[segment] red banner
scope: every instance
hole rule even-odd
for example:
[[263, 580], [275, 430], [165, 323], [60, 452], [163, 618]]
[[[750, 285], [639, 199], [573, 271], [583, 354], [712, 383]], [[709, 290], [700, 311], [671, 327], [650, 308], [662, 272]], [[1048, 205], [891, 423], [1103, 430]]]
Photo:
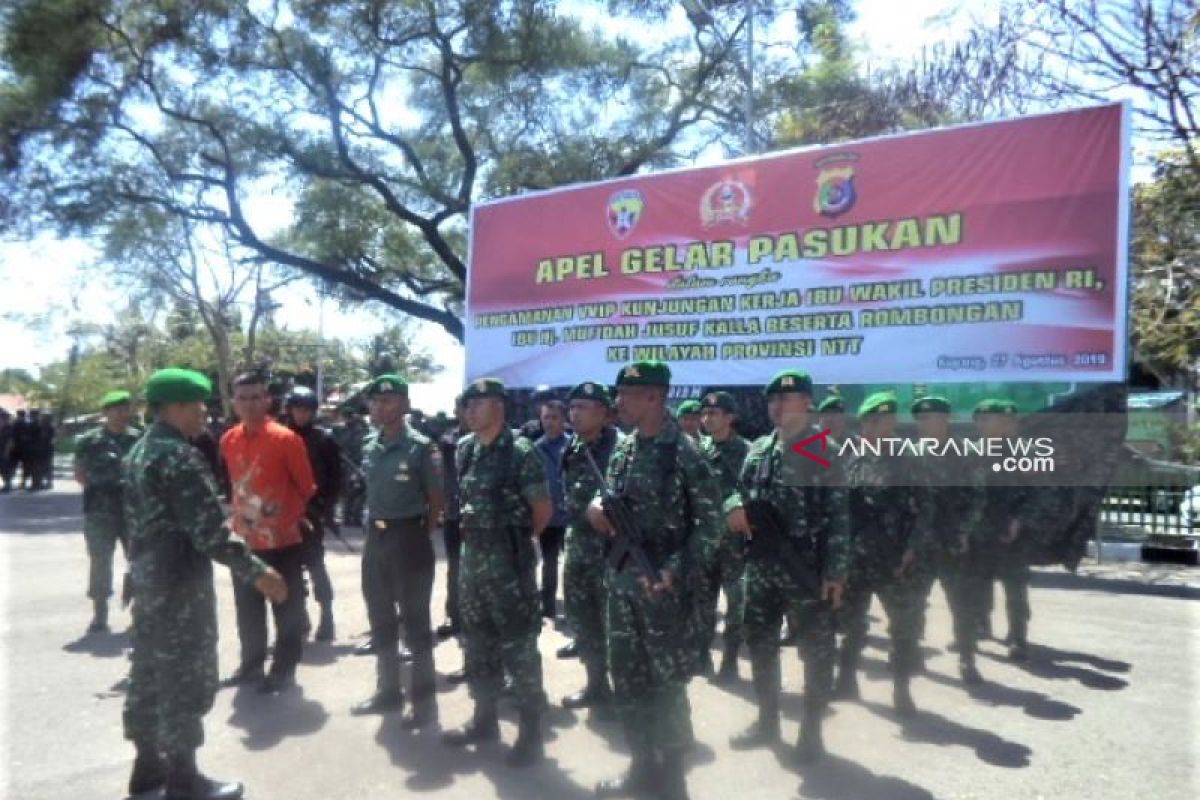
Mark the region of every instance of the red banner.
[[1128, 108], [1118, 104], [1000, 122], [970, 125], [777, 154], [714, 166], [606, 181], [478, 204], [472, 215], [467, 301], [467, 377], [498, 376], [513, 388], [612, 380], [621, 364], [646, 357], [667, 361], [678, 384], [761, 384], [785, 366], [807, 369], [818, 383], [1034, 381], [1122, 381], [1126, 373]]

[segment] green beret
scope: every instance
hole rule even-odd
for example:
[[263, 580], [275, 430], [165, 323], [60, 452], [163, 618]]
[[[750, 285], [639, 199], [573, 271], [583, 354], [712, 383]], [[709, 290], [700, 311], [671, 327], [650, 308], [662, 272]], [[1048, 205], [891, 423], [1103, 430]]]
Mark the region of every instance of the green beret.
[[701, 405], [699, 401], [693, 400], [686, 400], [679, 405], [676, 411], [676, 417], [678, 418], [687, 415], [700, 413], [701, 409]]
[[946, 398], [939, 396], [923, 396], [915, 400], [911, 406], [911, 412], [914, 416], [923, 412], [932, 412], [950, 414], [952, 410], [950, 402]]
[[817, 410], [821, 413], [845, 412], [845, 404], [843, 398], [838, 395], [831, 395], [823, 400], [819, 405]]
[[606, 386], [596, 382], [588, 381], [579, 384], [572, 389], [568, 396], [568, 402], [578, 399], [597, 401], [607, 406], [611, 406], [611, 396]]
[[462, 395], [464, 402], [479, 398], [494, 397], [503, 399], [507, 396], [504, 384], [498, 378], [486, 377], [472, 382], [467, 387]]
[[980, 401], [976, 406], [974, 410], [974, 415], [987, 414], [1017, 414], [1017, 406], [1013, 401], [1005, 399], [997, 399], [993, 398]]
[[369, 383], [363, 392], [368, 398], [386, 394], [396, 394], [406, 397], [408, 396], [408, 382], [402, 377], [395, 374], [385, 374], [377, 377]]
[[708, 392], [702, 399], [701, 404], [702, 408], [713, 408], [720, 409], [729, 413], [737, 413], [737, 408], [735, 398], [729, 392], [723, 391]]
[[764, 395], [768, 397], [775, 394], [790, 393], [799, 393], [812, 394], [812, 379], [805, 371], [791, 369], [778, 372], [764, 390]]
[[113, 390], [104, 395], [100, 402], [100, 409], [105, 410], [111, 407], [124, 404], [129, 404], [131, 401], [131, 396], [128, 391], [120, 390]]
[[657, 360], [644, 360], [631, 363], [622, 369], [618, 374], [616, 381], [616, 386], [661, 386], [666, 387], [670, 385], [671, 372], [667, 364]]
[[888, 391], [874, 393], [864, 400], [858, 411], [858, 416], [863, 417], [872, 414], [881, 414], [896, 413], [898, 409], [898, 400], [895, 393]]
[[155, 372], [147, 381], [144, 389], [146, 401], [152, 404], [185, 403], [207, 400], [212, 394], [212, 385], [207, 377], [196, 371], [178, 368], [167, 368]]

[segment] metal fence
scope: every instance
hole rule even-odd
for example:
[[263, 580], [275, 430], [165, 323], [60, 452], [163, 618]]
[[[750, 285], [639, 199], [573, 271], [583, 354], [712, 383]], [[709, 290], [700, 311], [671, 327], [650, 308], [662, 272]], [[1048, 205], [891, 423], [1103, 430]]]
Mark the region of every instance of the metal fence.
[[1185, 502], [1187, 489], [1180, 486], [1157, 486], [1115, 487], [1109, 490], [1104, 499], [1101, 518], [1103, 522], [1127, 528], [1139, 529], [1150, 535], [1174, 535], [1200, 537], [1200, 509], [1194, 510]]

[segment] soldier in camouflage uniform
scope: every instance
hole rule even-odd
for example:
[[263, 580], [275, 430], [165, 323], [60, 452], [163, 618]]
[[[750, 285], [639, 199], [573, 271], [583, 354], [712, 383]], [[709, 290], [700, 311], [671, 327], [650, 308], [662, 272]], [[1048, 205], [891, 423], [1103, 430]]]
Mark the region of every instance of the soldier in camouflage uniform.
[[605, 538], [591, 527], [586, 516], [587, 507], [600, 489], [600, 482], [587, 457], [589, 451], [598, 469], [605, 472], [613, 450], [624, 437], [615, 427], [606, 424], [611, 398], [606, 386], [597, 382], [584, 382], [573, 388], [568, 397], [570, 421], [577, 435], [563, 457], [564, 488], [568, 520], [564, 574], [565, 609], [587, 676], [586, 688], [563, 698], [563, 706], [569, 709], [596, 708], [603, 715], [611, 704], [612, 694], [608, 679], [606, 635], [604, 613], [607, 599], [605, 583], [606, 569]]
[[[821, 725], [832, 682], [834, 655], [833, 610], [840, 604], [846, 578], [848, 547], [846, 498], [836, 457], [826, 449], [827, 468], [802, 456], [785, 456], [788, 447], [814, 433], [809, 424], [812, 388], [809, 374], [798, 370], [781, 370], [765, 388], [769, 416], [776, 430], [754, 442], [741, 471], [738, 490], [726, 500], [729, 529], [751, 540], [745, 572], [745, 632], [751, 655], [752, 673], [760, 716], [747, 730], [730, 741], [738, 749], [774, 745], [780, 738], [780, 626], [785, 613], [794, 618], [804, 664], [805, 684], [803, 712], [797, 755], [803, 763], [812, 763], [824, 754]], [[783, 528], [774, 554], [754, 550], [771, 544], [763, 532], [756, 535], [745, 507], [750, 501], [768, 504]]]
[[701, 406], [698, 400], [686, 400], [679, 405], [676, 411], [676, 419], [679, 426], [695, 443], [699, 444], [703, 438], [703, 429], [701, 415]]
[[[917, 710], [910, 691], [911, 676], [920, 669], [919, 641], [923, 631], [926, 598], [929, 590], [928, 561], [916, 524], [920, 495], [913, 478], [917, 471], [910, 457], [889, 455], [883, 448], [878, 455], [865, 450], [848, 461], [846, 472], [850, 509], [853, 557], [844, 611], [839, 620], [844, 634], [835, 695], [842, 698], [858, 698], [857, 669], [868, 631], [868, 612], [873, 595], [878, 595], [887, 614], [894, 703], [898, 715], [913, 716]], [[881, 392], [866, 398], [859, 410], [864, 444], [894, 436], [898, 403], [894, 393]]]
[[537, 641], [541, 626], [541, 604], [535, 576], [536, 558], [534, 541], [547, 524], [552, 513], [544, 460], [529, 440], [515, 437], [505, 424], [505, 388], [499, 380], [486, 378], [471, 383], [464, 393], [466, 423], [472, 433], [461, 440], [456, 455], [460, 485], [460, 507], [463, 548], [461, 553], [459, 599], [464, 638], [465, 668], [474, 707], [472, 720], [460, 729], [445, 734], [446, 744], [459, 747], [498, 738], [497, 704], [507, 672], [512, 681], [512, 695], [519, 711], [519, 735], [507, 759], [511, 766], [527, 766], [543, 758], [543, 744], [540, 715], [546, 704]]
[[847, 437], [848, 425], [845, 410], [845, 402], [841, 396], [834, 394], [825, 398], [818, 406], [818, 420], [817, 425], [820, 430], [829, 430], [830, 434], [827, 438], [827, 446], [832, 449], [838, 450]]
[[[959, 654], [959, 670], [964, 683], [974, 685], [982, 681], [975, 662], [978, 631], [976, 609], [971, 605], [979, 595], [978, 583], [985, 579], [985, 565], [978, 563], [977, 544], [983, 508], [982, 476], [974, 459], [965, 456], [947, 455], [940, 457], [922, 457], [915, 462], [921, 473], [915, 480], [925, 487], [921, 493], [918, 521], [918, 538], [927, 544], [933, 567], [928, 579], [940, 578], [949, 606], [953, 622], [954, 648]], [[920, 438], [943, 442], [949, 438], [951, 405], [945, 398], [934, 396], [916, 398], [911, 407]]]
[[[713, 548], [713, 560], [704, 566], [700, 579], [702, 594], [700, 601], [704, 627], [701, 638], [700, 669], [708, 675], [712, 668], [710, 649], [715, 632], [718, 600], [723, 588], [726, 604], [722, 662], [716, 677], [717, 683], [726, 684], [738, 678], [738, 652], [743, 639], [742, 620], [744, 599], [743, 582], [745, 541], [741, 536], [725, 532]], [[708, 435], [700, 447], [721, 482], [722, 496], [727, 497], [736, 491], [743, 463], [751, 445], [734, 431], [733, 426], [736, 416], [736, 402], [731, 394], [721, 391], [708, 393], [701, 401], [703, 426]]]
[[152, 374], [145, 388], [146, 401], [157, 413], [156, 421], [130, 451], [124, 463], [125, 504], [130, 536], [129, 549], [135, 589], [132, 634], [132, 661], [124, 714], [125, 737], [134, 743], [138, 751], [130, 781], [130, 795], [165, 787], [164, 800], [235, 800], [242, 796], [242, 784], [211, 781], [197, 770], [194, 753], [203, 743], [202, 717], [211, 709], [217, 686], [217, 619], [212, 560], [230, 567], [236, 580], [250, 583], [276, 603], [286, 600], [287, 588], [282, 578], [252, 554], [243, 541], [228, 530], [212, 474], [200, 453], [186, 441], [204, 426], [205, 400], [212, 388], [205, 376], [187, 370], [169, 369]]
[[[1009, 657], [1015, 661], [1027, 660], [1027, 633], [1031, 612], [1028, 593], [1030, 576], [1028, 549], [1031, 535], [1038, 518], [1038, 493], [1033, 487], [1023, 486], [1017, 473], [984, 469], [985, 486], [979, 543], [979, 564], [988, 568], [983, 581], [975, 588], [974, 605], [981, 630], [990, 630], [990, 624], [985, 625], [983, 620], [990, 619], [993, 581], [1000, 580], [1005, 591], [1008, 632], [1005, 641], [1009, 646]], [[1011, 400], [991, 399], [979, 402], [974, 412], [976, 426], [981, 437], [1006, 439], [1018, 434], [1017, 406]]]
[[112, 391], [105, 395], [100, 405], [105, 420], [104, 424], [81, 435], [75, 443], [74, 476], [84, 489], [84, 534], [89, 560], [89, 576], [87, 594], [93, 601], [94, 617], [88, 628], [89, 634], [108, 631], [108, 599], [112, 594], [113, 555], [118, 542], [127, 556], [128, 538], [122, 496], [122, 460], [141, 434], [140, 429], [130, 429], [131, 401], [128, 391]]
[[355, 469], [346, 468], [342, 472], [341, 502], [342, 506], [341, 520], [343, 524], [357, 527], [361, 526], [365, 499], [365, 485], [358, 469], [362, 462], [363, 446], [367, 436], [370, 432], [367, 425], [351, 406], [343, 406], [341, 410], [344, 424], [334, 429], [334, 438], [344, 457], [343, 465], [352, 465]]
[[[615, 493], [624, 497], [639, 524], [645, 552], [656, 575], [640, 575], [631, 562], [609, 567], [607, 582], [608, 656], [618, 710], [632, 754], [631, 770], [619, 779], [596, 786], [599, 797], [619, 796], [657, 790], [660, 797], [676, 800], [687, 797], [683, 756], [693, 739], [686, 685], [695, 668], [698, 632], [695, 589], [697, 567], [711, 559], [711, 549], [725, 530], [719, 482], [696, 445], [667, 414], [665, 402], [671, 376], [668, 366], [658, 361], [639, 361], [624, 368], [617, 377], [617, 405], [622, 421], [635, 429], [614, 451], [609, 463], [608, 482]], [[588, 509], [588, 520], [595, 529], [612, 535], [613, 528], [598, 497]]]

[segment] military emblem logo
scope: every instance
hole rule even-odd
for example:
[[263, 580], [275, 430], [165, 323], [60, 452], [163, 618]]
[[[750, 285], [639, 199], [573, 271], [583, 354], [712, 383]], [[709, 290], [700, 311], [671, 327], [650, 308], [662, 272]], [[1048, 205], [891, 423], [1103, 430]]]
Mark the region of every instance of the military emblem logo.
[[708, 405], [715, 405], [717, 401], [716, 394], [710, 394], [705, 397], [704, 403]]
[[583, 386], [582, 390], [584, 394], [591, 395], [595, 393], [595, 389], [594, 384], [588, 383]]
[[751, 192], [744, 182], [731, 179], [725, 179], [715, 183], [707, 189], [701, 199], [700, 208], [700, 217], [704, 227], [710, 227], [723, 222], [735, 222], [745, 225], [748, 221], [753, 203]]
[[853, 164], [860, 157], [855, 154], [847, 153], [829, 156], [816, 162], [815, 167], [820, 170], [817, 179], [817, 189], [813, 205], [815, 211], [827, 217], [836, 217], [850, 210], [856, 202], [857, 193], [854, 181], [855, 175]]
[[486, 379], [480, 379], [475, 382], [474, 387], [477, 391], [482, 392], [487, 391], [488, 387], [488, 383]]
[[793, 387], [795, 384], [795, 379], [791, 376], [784, 376], [781, 380], [781, 386], [786, 387]]
[[625, 378], [637, 378], [641, 377], [638, 368], [635, 366], [630, 366], [625, 369], [624, 374]]
[[630, 235], [637, 225], [645, 209], [645, 201], [641, 192], [635, 189], [625, 189], [616, 192], [609, 198], [606, 215], [609, 228], [618, 239], [623, 239]]

